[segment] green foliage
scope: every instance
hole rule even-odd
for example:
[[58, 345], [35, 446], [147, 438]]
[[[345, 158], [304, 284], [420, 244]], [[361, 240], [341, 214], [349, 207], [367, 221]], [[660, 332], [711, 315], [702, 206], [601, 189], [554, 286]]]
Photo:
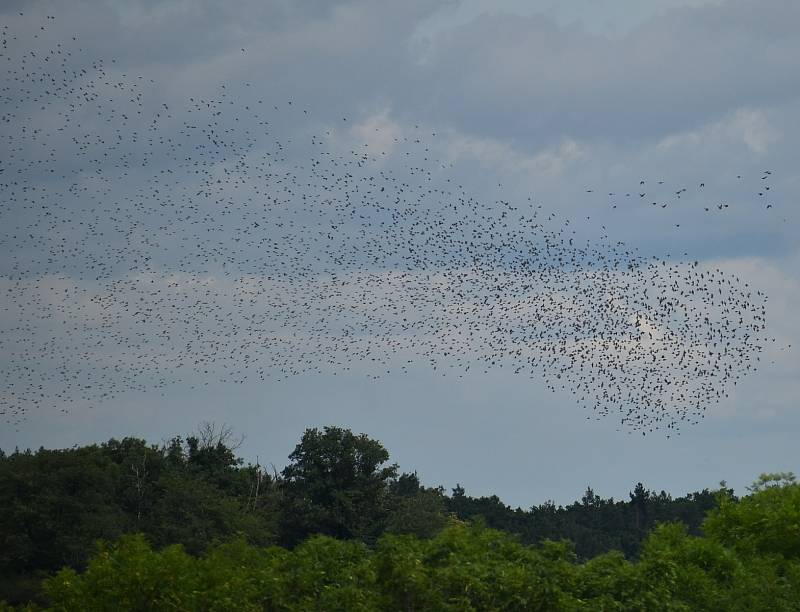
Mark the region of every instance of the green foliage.
[[374, 561], [383, 598], [383, 608], [389, 610], [548, 610], [573, 609], [578, 601], [568, 592], [571, 587], [574, 568], [564, 547], [555, 544], [558, 553], [554, 555], [552, 550], [537, 550], [520, 544], [507, 534], [478, 525], [469, 525], [455, 523], [431, 540], [420, 540], [410, 536], [384, 536], [380, 541]]
[[116, 538], [132, 526], [126, 513], [113, 501], [118, 492], [118, 467], [96, 446], [64, 451], [40, 450], [36, 453], [14, 453], [0, 460], [0, 500], [2, 507], [0, 514], [0, 532], [2, 536], [0, 550], [0, 586], [3, 590], [0, 596], [18, 602], [33, 598], [42, 572], [68, 565], [80, 567], [86, 564], [97, 538]]
[[[181, 543], [191, 554], [200, 554], [215, 540], [227, 539], [241, 532], [249, 542], [264, 545], [274, 541], [277, 528], [278, 494], [274, 483], [253, 466], [242, 466], [218, 435], [214, 438], [191, 438], [187, 446], [177, 437], [161, 448], [135, 438], [113, 439], [104, 444], [70, 449], [17, 452], [0, 457], [0, 543], [0, 597], [16, 603], [35, 599], [41, 578], [65, 566], [78, 570], [84, 569], [98, 539], [114, 540], [126, 533], [142, 532], [158, 547]], [[258, 471], [261, 475], [260, 494], [256, 500], [252, 492]]]
[[795, 562], [791, 568], [769, 556], [742, 555], [734, 548], [727, 547], [713, 537], [696, 537], [688, 535], [684, 526], [679, 524], [665, 524], [657, 528], [646, 541], [640, 566], [649, 578], [649, 583], [660, 587], [689, 610], [742, 610], [797, 610], [800, 597], [799, 565]]
[[508, 507], [497, 496], [474, 498], [467, 495], [463, 487], [457, 486], [446, 502], [447, 509], [463, 520], [482, 517], [488, 526], [518, 535], [523, 543], [536, 544], [545, 540], [566, 538], [575, 543], [575, 550], [579, 558], [585, 560], [612, 550], [620, 550], [629, 558], [636, 558], [649, 531], [658, 523], [677, 520], [686, 524], [691, 534], [699, 534], [702, 521], [708, 511], [717, 505], [717, 496], [707, 489], [674, 499], [663, 491], [659, 493], [648, 490], [639, 482], [629, 496], [630, 501], [617, 501], [601, 498], [589, 487], [580, 501], [564, 507], [548, 502], [525, 511]]
[[373, 542], [383, 529], [386, 516], [385, 510], [390, 478], [396, 477], [397, 465], [383, 465], [389, 460], [389, 453], [381, 444], [363, 434], [355, 435], [349, 430], [336, 427], [325, 427], [323, 432], [315, 428], [306, 430], [301, 441], [289, 457], [291, 462], [283, 471], [284, 507], [283, 542], [292, 546], [309, 535], [318, 533], [340, 538], [355, 538]]
[[704, 532], [726, 545], [751, 554], [775, 554], [787, 559], [800, 559], [800, 484], [794, 483], [794, 478], [788, 479], [784, 475], [780, 475], [777, 486], [763, 486], [776, 481], [771, 475], [762, 475], [753, 494], [737, 502], [728, 496], [722, 496], [719, 508], [710, 514], [703, 525]]
[[192, 595], [200, 589], [201, 585], [194, 558], [185, 553], [181, 545], [172, 545], [158, 552], [152, 550], [142, 535], [123, 536], [114, 546], [103, 545], [82, 575], [69, 568], [62, 569], [55, 577], [44, 581], [44, 592], [52, 604], [52, 609], [65, 612], [83, 610], [168, 610], [191, 609], [195, 599]]
[[790, 485], [795, 483], [796, 478], [793, 472], [780, 472], [776, 473], [762, 473], [756, 481], [751, 486], [747, 487], [750, 492], [756, 492], [761, 491], [767, 488], [778, 487]]
[[[399, 474], [381, 443], [337, 427], [307, 430], [282, 473], [269, 477], [259, 465], [246, 465], [235, 455], [229, 430], [206, 425], [198, 434], [157, 446], [132, 438], [65, 450], [0, 454], [0, 596], [26, 610], [593, 610], [693, 611], [798, 610], [800, 599], [800, 488], [791, 473], [763, 474], [741, 501], [725, 486], [676, 498], [636, 485], [625, 502], [602, 498], [589, 487], [580, 500], [564, 508], [549, 502], [525, 511], [508, 507], [496, 496], [472, 498], [458, 485], [448, 497], [441, 488], [425, 488], [415, 473]], [[11, 607], [0, 601], [0, 612]]]
[[431, 538], [445, 527], [449, 520], [449, 516], [446, 506], [446, 499], [441, 488], [426, 488], [420, 485], [419, 478], [414, 474], [403, 474], [389, 485], [389, 513], [386, 520], [385, 533], [416, 535], [423, 538]]
[[257, 547], [240, 538], [212, 547], [201, 558], [190, 556], [178, 545], [154, 551], [142, 536], [124, 536], [113, 545], [103, 544], [82, 574], [66, 568], [44, 583], [50, 611], [107, 610], [388, 610], [476, 611], [480, 610], [583, 611], [606, 610], [683, 612], [694, 611], [797, 610], [800, 599], [800, 567], [797, 562], [768, 555], [745, 555], [713, 538], [692, 536], [681, 523], [662, 524], [646, 538], [640, 561], [629, 561], [619, 552], [606, 553], [580, 565], [569, 542], [545, 542], [540, 546], [525, 546], [510, 535], [475, 523], [453, 522], [433, 538], [385, 534], [373, 550], [357, 540], [344, 541], [321, 535], [311, 537], [293, 550]]
[[[370, 560], [370, 552], [364, 544], [354, 541], [340, 541], [327, 536], [318, 535], [307, 540], [295, 549], [280, 568], [285, 578], [284, 592], [288, 609], [307, 610], [351, 610], [356, 611], [377, 609], [377, 594], [375, 590], [375, 575]], [[268, 602], [273, 605], [278, 602]]]

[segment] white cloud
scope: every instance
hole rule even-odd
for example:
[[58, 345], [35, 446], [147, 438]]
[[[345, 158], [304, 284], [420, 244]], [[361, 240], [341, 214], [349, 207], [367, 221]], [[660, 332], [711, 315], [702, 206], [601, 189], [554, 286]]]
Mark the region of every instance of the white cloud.
[[403, 135], [402, 126], [392, 118], [390, 109], [387, 107], [363, 118], [350, 129], [351, 136], [358, 145], [367, 145], [370, 153], [383, 152], [390, 154], [396, 143]]
[[564, 172], [570, 164], [582, 158], [587, 152], [587, 147], [572, 139], [566, 138], [557, 146], [530, 154], [520, 151], [503, 140], [454, 132], [449, 132], [445, 149], [446, 158], [453, 162], [469, 158], [477, 160], [480, 164], [496, 171], [527, 174], [557, 176]]
[[739, 110], [735, 115], [731, 128], [734, 134], [740, 133], [743, 141], [753, 152], [762, 155], [766, 153], [771, 144], [778, 141], [781, 137], [780, 132], [773, 128], [769, 123], [766, 117], [765, 113], [759, 111]]
[[662, 139], [657, 146], [661, 149], [667, 150], [685, 147], [716, 147], [734, 144], [744, 144], [754, 153], [758, 155], [765, 155], [768, 151], [770, 146], [781, 139], [781, 132], [772, 126], [765, 111], [756, 109], [741, 108], [722, 119], [706, 125], [698, 129], [669, 135]]

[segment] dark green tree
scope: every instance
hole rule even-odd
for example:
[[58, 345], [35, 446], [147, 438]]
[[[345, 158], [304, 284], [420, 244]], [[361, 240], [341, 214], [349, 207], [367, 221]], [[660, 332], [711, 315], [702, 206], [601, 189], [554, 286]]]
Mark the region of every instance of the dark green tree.
[[451, 516], [446, 507], [446, 498], [442, 487], [428, 488], [422, 486], [417, 473], [402, 473], [398, 478], [389, 483], [389, 498], [388, 502], [389, 512], [385, 527], [386, 532], [396, 534], [411, 534], [423, 538], [430, 538], [440, 532], [448, 523]]
[[301, 440], [289, 457], [291, 463], [282, 471], [284, 492], [282, 538], [285, 544], [294, 545], [311, 534], [318, 533], [344, 539], [355, 538], [371, 543], [382, 531], [387, 517], [387, 500], [390, 481], [397, 476], [397, 465], [387, 465], [390, 455], [380, 442], [370, 439], [364, 434], [355, 435], [351, 430], [336, 427], [325, 427], [321, 431], [316, 428], [305, 430]]

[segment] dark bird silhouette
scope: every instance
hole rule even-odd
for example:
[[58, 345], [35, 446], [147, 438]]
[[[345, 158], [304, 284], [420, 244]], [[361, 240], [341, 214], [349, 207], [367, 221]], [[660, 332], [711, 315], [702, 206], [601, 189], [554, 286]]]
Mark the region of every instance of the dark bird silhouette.
[[[607, 225], [598, 224], [600, 238], [580, 240], [571, 222], [528, 198], [518, 202], [505, 198], [500, 184], [491, 195], [479, 198], [456, 180], [451, 164], [436, 157], [442, 148], [435, 131], [417, 126], [348, 147], [329, 147], [331, 132], [304, 105], [258, 99], [245, 84], [222, 84], [212, 93], [166, 102], [147, 75], [127, 75], [72, 43], [46, 41], [21, 34], [3, 39], [4, 66], [0, 218], [4, 307], [12, 324], [0, 330], [1, 414], [8, 425], [18, 426], [32, 410], [108, 405], [122, 394], [165, 390], [169, 385], [228, 383], [358, 371], [373, 379], [420, 364], [444, 376], [478, 376], [495, 368], [510, 371], [554, 391], [566, 390], [596, 418], [613, 417], [629, 430], [647, 432], [700, 422], [709, 406], [724, 400], [735, 383], [756, 370], [766, 339], [765, 297], [718, 268], [642, 255], [624, 243], [610, 240]], [[688, 190], [654, 194], [664, 209]], [[596, 186], [585, 193], [627, 193], [634, 189], [607, 191]], [[358, 131], [358, 116], [345, 131]]]

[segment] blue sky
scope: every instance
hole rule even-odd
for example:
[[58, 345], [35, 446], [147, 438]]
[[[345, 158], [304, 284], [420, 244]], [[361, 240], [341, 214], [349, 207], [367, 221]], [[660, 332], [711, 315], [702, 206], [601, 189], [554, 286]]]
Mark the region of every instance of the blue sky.
[[[4, 23], [20, 40], [47, 46], [60, 41], [81, 45], [80, 58], [103, 58], [110, 74], [142, 77], [148, 113], [166, 104], [176, 116], [196, 100], [225, 96], [241, 105], [261, 98], [281, 106], [273, 122], [280, 139], [295, 139], [286, 149], [290, 163], [309, 158], [309, 135], [329, 133], [325, 144], [334, 153], [367, 144], [398, 159], [405, 149], [393, 141], [436, 132], [429, 154], [449, 166], [444, 174], [484, 203], [538, 201], [544, 214], [570, 221], [578, 236], [596, 245], [603, 234], [678, 266], [696, 260], [709, 269], [721, 269], [767, 295], [768, 344], [759, 371], [741, 381], [727, 399], [708, 408], [704, 421], [671, 438], [620, 432], [614, 419], [591, 420], [570, 394], [549, 392], [540, 381], [504, 371], [444, 377], [421, 361], [374, 381], [363, 371], [327, 372], [236, 384], [190, 380], [153, 390], [158, 378], [171, 376], [165, 366], [141, 389], [93, 406], [74, 405], [67, 415], [50, 406], [30, 411], [24, 423], [0, 427], [0, 447], [64, 447], [134, 434], [155, 441], [191, 431], [201, 421], [225, 422], [244, 435], [243, 456], [282, 467], [304, 428], [336, 423], [382, 440], [403, 470], [418, 470], [425, 484], [453, 487], [458, 481], [472, 494], [497, 494], [511, 505], [574, 501], [589, 484], [602, 496], [625, 497], [637, 482], [677, 494], [727, 481], [740, 491], [762, 471], [798, 470], [797, 444], [800, 359], [789, 345], [800, 346], [800, 262], [797, 149], [800, 126], [800, 46], [800, 6], [791, 1], [527, 2], [281, 2], [125, 1], [72, 2], [68, 12], [57, 2], [10, 2], [0, 9]], [[33, 325], [32, 338], [45, 334], [13, 292], [8, 261], [31, 262], [37, 255], [11, 249], [15, 242], [5, 239], [1, 282], [7, 306], [0, 319], [7, 338], [22, 321]], [[663, 209], [634, 202], [641, 179], [654, 189], [661, 179]], [[12, 380], [21, 355], [7, 343], [0, 345], [4, 381]], [[13, 202], [3, 204], [4, 223], [23, 223], [28, 213]], [[136, 194], [136, 175], [110, 188], [122, 201]], [[83, 117], [88, 132], [111, 135], [109, 124]], [[765, 208], [762, 175], [768, 168], [771, 209]], [[160, 134], [178, 129], [178, 122], [163, 117]], [[31, 116], [39, 110], [26, 102], [17, 114]], [[53, 228], [47, 241], [69, 235], [64, 228]], [[66, 170], [76, 160], [64, 158], [53, 162]], [[52, 295], [41, 302], [56, 310], [59, 301]], [[35, 119], [44, 127], [53, 118], [42, 112]], [[402, 171], [391, 159], [378, 169]], [[4, 138], [18, 128], [11, 123], [0, 131]], [[90, 294], [98, 287], [72, 279]], [[31, 175], [42, 186], [51, 178]], [[168, 249], [161, 265], [171, 268]], [[680, 200], [671, 194], [688, 186]]]

